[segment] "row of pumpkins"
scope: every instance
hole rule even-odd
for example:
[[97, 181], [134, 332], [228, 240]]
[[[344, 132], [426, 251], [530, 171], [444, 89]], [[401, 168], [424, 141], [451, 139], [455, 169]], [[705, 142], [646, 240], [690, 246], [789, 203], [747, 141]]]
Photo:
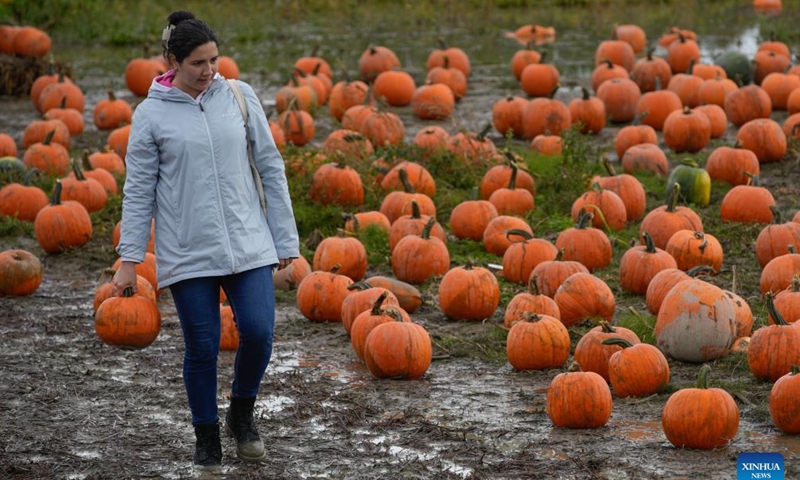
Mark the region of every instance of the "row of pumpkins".
[[[409, 217], [419, 234], [401, 236], [392, 249], [392, 264], [396, 279], [384, 278], [384, 288], [370, 284], [378, 281], [374, 277], [367, 280], [370, 287], [363, 290], [373, 297], [380, 291], [381, 301], [365, 302], [357, 309], [358, 315], [350, 314], [350, 332], [356, 354], [363, 357], [369, 368], [376, 376], [393, 378], [398, 377], [415, 378], [424, 374], [430, 363], [430, 339], [420, 325], [394, 321], [406, 319], [402, 312], [413, 313], [413, 306], [420, 297], [411, 284], [423, 283], [432, 276], [443, 275], [439, 289], [440, 306], [447, 317], [462, 320], [487, 318], [497, 309], [499, 301], [499, 291], [494, 274], [485, 269], [471, 265], [449, 269], [449, 256], [444, 242], [432, 233], [437, 225], [434, 212], [423, 213], [424, 196], [413, 190], [420, 186], [420, 181], [410, 182], [408, 171], [414, 168], [413, 162], [406, 162], [404, 166], [395, 170], [397, 193], [416, 196], [412, 202], [407, 197], [395, 202], [383, 202], [401, 204], [401, 209], [388, 210], [389, 214], [381, 212], [367, 212], [353, 216], [351, 230], [356, 230], [356, 222], [363, 228], [370, 228], [367, 213], [378, 219], [373, 224], [389, 224], [389, 230], [402, 219]], [[517, 312], [518, 318], [509, 320], [509, 361], [517, 368], [545, 368], [562, 366], [567, 358], [558, 363], [564, 352], [563, 334], [568, 326], [588, 317], [600, 317], [613, 315], [613, 305], [609, 308], [609, 296], [613, 303], [613, 294], [601, 280], [590, 273], [590, 268], [578, 261], [564, 258], [568, 249], [564, 248], [564, 254], [558, 259], [546, 259], [548, 254], [539, 252], [540, 258], [531, 260], [523, 258], [514, 262], [510, 260], [507, 269], [505, 259], [507, 252], [516, 250], [516, 246], [527, 247], [538, 246], [545, 240], [532, 238], [533, 232], [529, 225], [516, 215], [522, 215], [533, 208], [533, 189], [517, 188], [517, 182], [522, 171], [516, 167], [516, 161], [494, 167], [505, 173], [505, 183], [489, 193], [487, 200], [474, 200], [475, 207], [490, 212], [477, 217], [473, 214], [467, 216], [472, 222], [466, 227], [481, 230], [471, 223], [480, 223], [480, 219], [489, 218], [479, 237], [484, 241], [488, 251], [502, 255], [504, 260], [504, 274], [507, 278], [514, 269], [511, 264], [523, 264], [525, 259], [529, 264], [519, 272], [519, 281], [532, 285], [530, 296], [548, 298], [559, 308], [558, 314], [530, 313], [541, 307], [521, 306]], [[675, 358], [691, 361], [703, 361], [727, 352], [741, 325], [734, 307], [738, 304], [729, 301], [732, 292], [724, 292], [710, 284], [697, 279], [680, 278], [679, 273], [686, 275], [678, 266], [676, 256], [664, 250], [675, 235], [681, 233], [685, 236], [684, 247], [687, 251], [705, 250], [711, 236], [702, 232], [695, 223], [689, 223], [666, 238], [662, 248], [656, 245], [651, 232], [644, 230], [643, 235], [646, 245], [631, 248], [630, 274], [625, 274], [621, 267], [620, 274], [621, 285], [625, 284], [624, 278], [631, 278], [630, 291], [641, 294], [649, 293], [650, 287], [655, 283], [656, 274], [675, 269], [674, 276], [679, 277], [665, 282], [672, 287], [666, 291], [657, 315], [671, 321], [661, 322], [663, 332], [676, 322], [685, 321], [691, 326], [698, 322], [705, 312], [687, 307], [684, 299], [688, 296], [709, 296], [708, 304], [718, 303], [721, 329], [710, 336], [695, 335], [700, 342], [711, 340], [718, 342], [709, 349], [707, 342], [693, 350], [682, 341], [676, 343], [668, 332], [659, 343], [661, 349], [636, 347], [637, 343], [631, 340], [612, 340], [608, 345], [600, 347], [608, 358], [611, 353], [631, 352], [649, 350], [648, 354], [654, 358], [652, 371], [661, 373], [651, 375], [657, 379], [664, 379], [662, 351]], [[342, 274], [343, 269], [367, 270], [365, 263], [356, 265], [352, 260], [366, 260], [366, 255], [362, 255], [363, 245], [354, 237], [342, 236], [324, 240], [316, 250], [313, 270], [287, 281], [298, 286], [297, 300], [300, 311], [312, 321], [342, 321], [347, 329], [344, 310], [346, 301], [357, 298], [354, 288], [349, 288], [362, 278], [356, 273]], [[548, 395], [548, 412], [556, 425], [585, 428], [604, 424], [607, 419], [606, 409], [610, 415], [610, 392], [605, 378], [600, 382], [587, 372], [573, 372], [560, 375], [554, 380]], [[797, 339], [793, 336], [798, 330], [794, 327], [779, 326], [759, 329], [754, 333], [747, 357], [754, 356], [750, 363], [752, 368], [757, 368], [762, 357], [772, 353], [758, 347], [774, 335], [785, 335], [793, 346], [775, 357], [789, 359], [789, 370], [792, 363], [798, 363], [797, 354]], [[600, 417], [589, 419], [575, 419], [576, 412], [585, 410], [570, 404], [558, 408], [558, 402], [564, 402], [571, 398], [577, 401], [578, 397], [572, 389], [579, 388], [582, 381], [588, 381], [593, 385], [589, 390], [600, 389], [597, 398], [608, 398], [607, 407], [597, 409]], [[603, 202], [598, 199], [593, 199], [574, 209], [574, 217], [578, 223], [576, 230], [592, 231], [596, 238], [603, 238], [593, 232], [605, 233], [597, 227], [610, 225], [607, 218], [613, 218], [611, 211], [603, 211]], [[96, 325], [102, 338], [103, 319], [113, 314], [124, 315], [133, 311], [129, 305], [132, 300], [123, 297], [105, 300], [99, 304]], [[781, 325], [781, 315], [774, 304], [784, 292], [797, 293], [797, 282], [792, 287], [792, 279], [781, 278], [780, 283], [786, 289], [771, 285], [765, 292], [776, 320]], [[762, 362], [766, 364], [757, 376], [777, 381], [776, 388], [794, 378], [786, 369], [786, 365], [769, 365], [770, 359]], [[676, 444], [706, 448], [726, 443], [735, 434], [726, 423], [727, 433], [715, 436], [711, 443], [696, 444], [692, 439], [678, 440]], [[388, 354], [392, 348], [410, 349], [418, 353], [406, 365], [400, 364]], [[552, 264], [557, 266], [579, 264], [578, 271], [550, 275], [542, 272], [543, 266]], [[524, 190], [522, 204], [515, 199], [504, 202], [492, 202], [491, 197], [498, 191], [515, 195], [518, 190]], [[325, 298], [319, 298], [320, 291], [313, 286], [321, 282], [336, 285], [336, 291], [325, 290]], [[370, 324], [357, 319], [368, 311], [367, 317], [386, 317], [393, 321], [372, 319], [373, 324], [379, 322], [381, 326], [365, 327]], [[530, 353], [544, 351], [541, 342], [546, 342], [552, 354], [550, 359], [532, 357]], [[672, 214], [686, 211], [689, 207], [678, 207], [674, 202], [663, 207], [663, 211]], [[784, 257], [795, 262], [790, 268], [796, 274], [798, 270], [795, 253], [783, 252], [778, 258]], [[621, 384], [615, 385], [609, 370], [608, 375], [616, 394], [623, 395], [626, 387]], [[392, 309], [384, 305], [391, 298], [387, 292], [392, 292], [400, 304]], [[613, 187], [601, 187], [585, 195], [613, 193]], [[494, 236], [486, 234], [489, 224], [497, 220], [497, 230]], [[573, 255], [579, 255], [585, 250], [584, 246], [573, 242]], [[575, 300], [595, 299], [599, 301], [592, 305], [584, 306]], [[332, 163], [321, 165], [316, 172], [337, 168]], [[675, 202], [681, 190], [680, 181], [670, 183], [678, 186], [672, 198]], [[622, 336], [619, 328], [605, 326], [605, 330], [612, 330], [611, 335]], [[62, 188], [59, 182], [53, 199], [56, 204]], [[419, 166], [417, 179], [425, 178], [424, 167]], [[302, 270], [302, 260], [287, 274]], [[658, 390], [663, 385], [657, 382], [645, 388]], [[591, 222], [605, 218], [606, 222], [593, 226], [588, 226]], [[62, 240], [53, 251], [59, 251], [67, 246]], [[353, 332], [374, 331], [363, 338]], [[512, 225], [522, 233], [507, 234]], [[608, 363], [600, 362], [599, 370], [610, 368]], [[325, 195], [312, 193], [312, 197], [325, 200]], [[727, 400], [716, 404], [725, 406], [732, 413]], [[17, 252], [8, 256], [17, 255], [16, 262], [25, 257]], [[512, 241], [509, 236], [518, 235], [522, 241]], [[569, 339], [567, 335], [566, 352], [568, 357], [570, 349]], [[405, 299], [408, 310], [402, 308], [400, 299]], [[662, 220], [653, 223], [660, 226], [665, 225], [667, 221]], [[595, 244], [606, 245], [602, 240], [591, 240]], [[559, 336], [561, 340], [558, 353], [555, 347]], [[507, 317], [515, 312], [506, 306]], [[651, 258], [656, 263], [668, 258], [658, 265], [650, 265]], [[392, 179], [391, 171], [381, 180]], [[387, 222], [382, 221], [376, 213], [382, 213]], [[769, 291], [779, 292], [773, 300]], [[455, 231], [453, 225], [458, 223], [451, 218], [451, 230]], [[628, 210], [626, 206], [624, 219], [628, 221]], [[592, 370], [589, 366], [580, 365], [584, 370]], [[797, 315], [789, 317], [790, 322], [796, 320]], [[399, 338], [406, 338], [408, 343], [400, 342]], [[481, 296], [473, 300], [468, 300], [477, 294]], [[366, 346], [372, 343], [376, 344], [371, 349]], [[140, 292], [147, 292], [147, 288], [140, 288]], [[523, 296], [517, 304], [524, 304]], [[537, 288], [540, 292], [546, 290], [549, 294], [538, 293]], [[387, 143], [376, 142], [379, 147]], [[535, 250], [531, 248], [518, 248], [522, 250]], [[699, 352], [701, 357], [691, 357]], [[665, 305], [674, 305], [668, 310]], [[602, 373], [594, 373], [602, 378]], [[738, 422], [738, 409], [735, 416]], [[692, 292], [687, 294], [683, 289]], [[155, 305], [151, 298], [150, 304]], [[322, 185], [328, 182], [318, 182]]]

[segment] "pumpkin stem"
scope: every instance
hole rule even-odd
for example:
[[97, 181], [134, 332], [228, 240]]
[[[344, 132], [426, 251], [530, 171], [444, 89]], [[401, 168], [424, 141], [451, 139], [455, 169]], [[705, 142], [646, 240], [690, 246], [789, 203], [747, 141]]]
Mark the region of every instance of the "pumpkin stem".
[[703, 389], [707, 389], [707, 376], [711, 369], [711, 366], [707, 364], [704, 364], [699, 371], [698, 376], [696, 383], [696, 388]]
[[634, 346], [631, 342], [625, 339], [617, 337], [611, 337], [613, 338], [608, 338], [601, 341], [601, 344], [606, 345], [614, 345], [621, 346], [624, 350], [624, 348], [628, 348]]
[[557, 92], [561, 86], [560, 84], [556, 84], [555, 86], [548, 95], [549, 100], [550, 99], [554, 99]]
[[413, 199], [409, 202], [411, 202], [411, 211], [412, 209], [411, 218], [414, 219], [421, 219], [421, 213], [419, 205], [417, 201]]
[[431, 216], [426, 223], [420, 236], [424, 239], [430, 239], [430, 235], [433, 227], [436, 223], [436, 220], [434, 216]]
[[610, 176], [616, 176], [617, 174], [614, 168], [611, 164], [609, 158], [607, 154], [604, 154], [602, 160], [602, 164]]
[[691, 277], [694, 278], [704, 273], [709, 273], [716, 276], [717, 272], [712, 266], [706, 265], [699, 265], [688, 269], [685, 273]]
[[479, 187], [475, 186], [471, 188], [470, 193], [469, 199], [474, 201], [479, 200]]
[[785, 319], [774, 305], [774, 295], [770, 290], [766, 294], [766, 303], [769, 314], [774, 321], [776, 325], [786, 326], [790, 325]]
[[652, 238], [647, 232], [643, 232], [642, 237], [644, 240], [646, 248], [645, 247], [645, 252], [650, 253], [656, 253], [656, 250], [657, 251]]
[[670, 213], [674, 213], [677, 207], [677, 203], [680, 196], [680, 186], [678, 182], [675, 182], [672, 187], [672, 190], [668, 192], [667, 201], [667, 207], [666, 211]]
[[705, 234], [702, 232], [695, 232], [693, 235], [696, 239], [701, 241], [700, 246], [699, 244], [698, 248], [700, 251], [700, 253], [704, 253], [705, 248], [708, 246], [708, 241], [706, 238]]
[[594, 217], [594, 215], [592, 212], [582, 209], [577, 223], [575, 228], [582, 230], [591, 227], [591, 222]]
[[796, 253], [796, 250], [794, 245], [792, 244], [788, 244], [787, 249], [789, 253], [794, 254]]
[[533, 274], [535, 275], [531, 275], [528, 281], [528, 288], [532, 295], [538, 296], [540, 295], [540, 291], [538, 285], [538, 274]]
[[376, 300], [373, 304], [371, 311], [371, 315], [380, 315], [381, 313], [382, 305], [388, 296], [389, 291], [384, 290]]
[[799, 372], [800, 374], [800, 365], [792, 365], [791, 374], [792, 375], [797, 375]]
[[588, 204], [583, 207], [590, 209], [594, 211], [600, 219], [603, 224], [606, 231], [611, 231], [612, 229], [609, 224], [608, 224], [602, 211], [600, 207], [596, 205], [592, 204]]
[[412, 184], [410, 183], [407, 172], [403, 167], [398, 170], [398, 175], [401, 182], [403, 186], [405, 193], [415, 193], [415, 190]]
[[74, 174], [75, 174], [76, 179], [80, 181], [85, 181], [86, 179], [81, 168], [80, 162], [76, 161], [77, 160], [73, 160], [70, 162]]
[[590, 92], [584, 87], [582, 87], [582, 99], [585, 101], [590, 100], [591, 96], [590, 97]]
[[42, 141], [41, 143], [44, 145], [50, 145], [54, 136], [56, 132], [55, 128], [48, 132], [48, 133]]
[[130, 285], [123, 290], [122, 297], [129, 298], [133, 296], [133, 289]]
[[474, 265], [472, 259], [468, 259], [464, 267], [465, 270], [472, 270]]
[[329, 271], [329, 273], [337, 274], [341, 267], [341, 264], [337, 263], [333, 265]]
[[31, 186], [34, 174], [35, 175], [41, 173], [40, 169], [32, 168], [28, 170], [27, 170], [22, 180], [22, 185], [27, 186]]
[[366, 290], [373, 287], [366, 281], [358, 281], [360, 282], [355, 282], [347, 286], [346, 288], [351, 291], [357, 290], [360, 291]]
[[82, 153], [82, 158], [81, 156], [83, 170], [84, 170], [88, 171], [93, 170], [90, 160], [89, 162], [90, 153], [88, 149], [84, 149]]
[[526, 311], [521, 314], [520, 319], [522, 321], [528, 322], [535, 323], [541, 320], [542, 318], [538, 313], [530, 311]]
[[55, 182], [53, 196], [52, 198], [51, 205], [57, 205], [61, 204], [61, 200], [62, 186], [61, 180], [58, 180]]
[[505, 233], [506, 238], [510, 241], [512, 240], [508, 236], [514, 235], [523, 237], [526, 241], [535, 238], [531, 233], [525, 230], [519, 229], [508, 229]]
[[562, 261], [563, 259], [564, 251], [563, 247], [562, 249], [559, 249], [555, 258], [554, 261]]
[[782, 224], [783, 222], [783, 215], [780, 209], [778, 208], [774, 205], [770, 205], [769, 208], [771, 211], [773, 215], [773, 224]]
[[601, 331], [604, 333], [616, 333], [616, 329], [613, 327], [611, 323], [605, 320], [600, 320], [599, 322], [601, 327]]
[[512, 170], [509, 181], [508, 188], [508, 189], [512, 191], [516, 189], [516, 180], [518, 168], [515, 163], [511, 163], [510, 165]]
[[443, 37], [438, 37], [437, 40], [439, 44], [441, 50], [446, 50], [448, 47]]
[[800, 292], [800, 275], [796, 274], [795, 274], [792, 279], [791, 281], [790, 288], [792, 292]]
[[482, 141], [484, 141], [485, 138], [492, 129], [494, 125], [490, 122], [481, 130], [477, 136], [477, 140]]

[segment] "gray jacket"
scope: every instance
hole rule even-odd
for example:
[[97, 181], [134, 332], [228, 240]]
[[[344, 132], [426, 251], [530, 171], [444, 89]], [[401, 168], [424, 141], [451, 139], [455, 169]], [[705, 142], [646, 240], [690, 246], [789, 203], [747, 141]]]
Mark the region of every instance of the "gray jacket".
[[122, 208], [121, 238], [117, 250], [123, 261], [140, 262], [144, 259], [149, 235], [151, 218], [155, 218], [155, 248], [159, 289], [188, 278], [227, 275], [277, 263], [279, 258], [299, 257], [299, 241], [282, 158], [276, 147], [260, 102], [250, 86], [239, 82], [249, 110], [248, 128], [257, 166], [261, 174], [268, 207], [267, 220], [261, 210], [247, 156], [243, 117], [233, 94], [223, 78], [218, 75], [197, 101], [177, 88], [163, 84], [162, 77], [155, 78], [146, 98], [134, 111], [126, 159], [127, 170]]

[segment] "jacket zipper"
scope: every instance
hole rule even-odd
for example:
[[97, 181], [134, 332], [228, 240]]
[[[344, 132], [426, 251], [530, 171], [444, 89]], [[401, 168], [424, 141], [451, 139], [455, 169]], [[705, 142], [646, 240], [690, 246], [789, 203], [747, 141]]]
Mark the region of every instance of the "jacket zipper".
[[201, 111], [207, 134], [212, 161], [215, 180], [215, 187], [218, 200], [218, 207], [223, 225], [223, 229], [228, 249], [229, 257], [231, 264], [231, 271], [235, 271], [235, 262], [229, 234], [225, 218], [222, 202], [216, 158], [214, 154], [212, 137], [207, 120], [204, 114], [204, 110], [202, 103], [198, 103]]

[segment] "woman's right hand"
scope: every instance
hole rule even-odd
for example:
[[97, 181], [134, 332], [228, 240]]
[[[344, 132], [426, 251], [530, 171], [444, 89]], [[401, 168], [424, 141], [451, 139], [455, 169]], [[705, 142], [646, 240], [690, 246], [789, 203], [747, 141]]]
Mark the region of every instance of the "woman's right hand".
[[131, 287], [134, 294], [138, 293], [137, 276], [135, 269], [135, 262], [123, 261], [118, 269], [115, 273], [112, 280], [114, 284], [113, 294], [116, 296], [121, 296], [126, 287]]

